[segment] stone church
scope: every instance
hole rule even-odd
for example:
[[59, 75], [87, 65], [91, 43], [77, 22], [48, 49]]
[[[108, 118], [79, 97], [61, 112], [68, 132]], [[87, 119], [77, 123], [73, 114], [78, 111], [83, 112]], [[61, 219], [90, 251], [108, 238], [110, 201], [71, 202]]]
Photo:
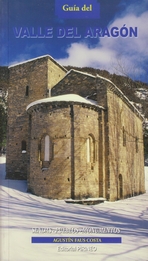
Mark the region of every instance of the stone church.
[[113, 83], [105, 78], [74, 70], [68, 71], [48, 55], [17, 64], [9, 67], [8, 112], [6, 175], [6, 179], [27, 179], [28, 191], [39, 196], [51, 199], [77, 199], [96, 198], [103, 197], [110, 201], [113, 201], [145, 193], [144, 170], [143, 135], [142, 123], [144, 119], [139, 112], [132, 104]]

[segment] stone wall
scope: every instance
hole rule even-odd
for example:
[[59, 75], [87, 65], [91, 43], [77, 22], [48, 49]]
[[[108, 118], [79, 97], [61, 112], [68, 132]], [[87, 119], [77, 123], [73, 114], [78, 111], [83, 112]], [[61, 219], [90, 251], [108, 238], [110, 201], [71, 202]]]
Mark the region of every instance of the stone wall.
[[[99, 168], [98, 164], [99, 160], [99, 153], [98, 155], [99, 147], [98, 114], [98, 108], [95, 106], [76, 104], [68, 104], [60, 101], [59, 103], [39, 104], [29, 108], [28, 111], [31, 116], [31, 139], [30, 162], [30, 166], [28, 178], [28, 190], [37, 195], [49, 198], [55, 198], [59, 199], [68, 198], [78, 198], [99, 197]], [[52, 153], [53, 153], [51, 161], [44, 167], [39, 154], [40, 154], [39, 150], [42, 137], [48, 135], [49, 135], [53, 146]], [[94, 159], [87, 160], [87, 140], [90, 135], [93, 137], [94, 145], [93, 143], [94, 153]]]
[[[51, 63], [50, 57], [46, 56], [41, 58], [35, 59], [15, 66], [9, 67], [9, 78], [8, 101], [8, 120], [7, 143], [7, 150], [6, 177], [13, 179], [27, 179], [27, 166], [29, 158], [29, 137], [28, 137], [29, 119], [26, 110], [27, 105], [36, 100], [48, 97], [49, 93], [48, 89], [50, 88], [60, 80], [66, 72], [63, 68], [59, 66], [55, 63]], [[22, 153], [22, 141], [26, 141], [26, 153]]]
[[[81, 199], [79, 198], [99, 197], [99, 166], [98, 168], [99, 157], [98, 153], [99, 149], [99, 141], [98, 116], [98, 112], [89, 108], [85, 108], [81, 106], [74, 106], [74, 114], [73, 118], [74, 122], [74, 161], [75, 183], [75, 198]], [[92, 156], [88, 159], [87, 157], [89, 153], [87, 146], [87, 142], [90, 142], [90, 148]]]
[[105, 135], [105, 139], [104, 143], [105, 149], [105, 160], [104, 164], [105, 168], [105, 176], [106, 198], [112, 201], [119, 199], [128, 197], [140, 194], [145, 192], [144, 164], [143, 137], [143, 127], [142, 129], [143, 118], [137, 110], [123, 94], [114, 84], [109, 81], [104, 79], [98, 78], [97, 81], [97, 98], [98, 104], [106, 108], [105, 115], [105, 123], [104, 127]]
[[62, 81], [61, 81], [53, 87], [51, 92], [53, 97], [54, 96], [68, 94], [77, 94], [83, 97], [85, 97], [93, 94], [96, 93], [96, 79], [94, 76], [77, 71], [73, 70], [67, 73], [67, 74]]
[[[70, 108], [63, 108], [61, 113], [61, 108], [57, 109], [50, 107], [46, 108], [46, 105], [41, 105], [37, 111], [32, 110], [31, 115], [31, 137], [30, 144], [31, 142], [30, 153], [30, 166], [28, 178], [28, 190], [37, 195], [49, 198], [61, 198], [63, 197], [68, 198], [71, 194], [70, 186], [71, 180], [71, 150], [70, 152], [71, 141], [70, 124], [71, 126], [70, 117]], [[45, 135], [49, 135], [53, 153], [49, 166], [45, 167], [41, 164], [43, 163], [39, 155], [40, 153], [39, 149], [41, 140]]]
[[48, 72], [47, 78], [48, 76], [47, 81], [47, 87], [49, 91], [49, 95], [50, 97], [51, 90], [55, 84], [56, 85], [62, 78], [64, 78], [65, 75], [67, 71], [64, 68], [57, 64], [54, 60], [48, 59], [47, 62], [47, 67], [48, 69], [47, 74]]
[[[7, 161], [6, 166], [7, 178], [16, 179], [26, 179], [28, 176], [28, 190], [37, 195], [49, 198], [56, 198], [61, 199], [65, 198], [104, 197], [112, 201], [118, 199], [136, 195], [145, 192], [144, 181], [144, 165], [142, 119], [140, 114], [116, 86], [109, 81], [101, 77], [95, 77], [87, 74], [72, 70], [66, 74], [66, 70], [55, 62], [51, 57], [45, 56], [9, 68], [9, 78], [6, 70], [1, 74], [7, 76], [4, 84], [6, 87], [9, 79], [7, 149]], [[99, 106], [87, 104], [82, 104], [79, 102], [57, 102], [36, 104], [28, 109], [29, 115], [26, 111], [26, 108], [31, 102], [51, 96], [63, 95], [64, 94], [76, 94], [93, 99], [97, 102]], [[51, 140], [47, 148], [44, 139]], [[44, 151], [49, 152], [44, 158]], [[49, 157], [48, 161], [45, 159]]]
[[110, 200], [113, 201], [119, 199], [137, 195], [145, 192], [144, 183], [145, 185], [144, 176], [144, 164], [143, 141], [142, 118], [143, 117], [136, 115], [127, 103], [124, 102], [124, 97], [118, 95], [114, 92], [108, 88], [107, 94], [108, 114], [108, 124], [109, 146], [109, 162], [110, 184]]

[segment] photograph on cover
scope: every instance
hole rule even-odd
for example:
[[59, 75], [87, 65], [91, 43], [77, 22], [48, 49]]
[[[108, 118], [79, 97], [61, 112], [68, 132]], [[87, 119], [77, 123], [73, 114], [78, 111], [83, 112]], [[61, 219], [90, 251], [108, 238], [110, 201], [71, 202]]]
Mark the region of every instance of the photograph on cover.
[[0, 43], [0, 160], [0, 261], [35, 261], [84, 260], [105, 261], [124, 260], [146, 261], [148, 256], [148, 119], [148, 53], [147, 49], [148, 37], [147, 25], [148, 21], [148, 0], [111, 0], [0, 0], [0, 26], [1, 30]]

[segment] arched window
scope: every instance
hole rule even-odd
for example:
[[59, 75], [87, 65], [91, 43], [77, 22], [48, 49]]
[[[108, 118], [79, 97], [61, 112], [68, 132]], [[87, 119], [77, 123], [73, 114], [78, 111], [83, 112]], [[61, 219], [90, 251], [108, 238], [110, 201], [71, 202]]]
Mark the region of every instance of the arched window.
[[27, 98], [29, 95], [29, 86], [26, 86], [26, 91], [25, 94]]
[[89, 162], [94, 163], [95, 161], [95, 140], [93, 136], [91, 135], [89, 135], [87, 139], [87, 162]]
[[126, 132], [124, 126], [123, 129], [123, 146], [126, 146]]
[[135, 138], [136, 149], [136, 153], [138, 153], [138, 137]]
[[22, 153], [26, 153], [26, 142], [27, 141], [23, 140], [21, 145], [21, 149]]
[[50, 138], [49, 135], [45, 135], [41, 140], [41, 142], [39, 148], [39, 158], [42, 163], [42, 167], [48, 167], [50, 162], [52, 159], [52, 143]]
[[122, 199], [123, 195], [123, 183], [122, 176], [123, 175], [119, 174], [119, 199]]
[[50, 140], [49, 135], [46, 135], [45, 138], [45, 144], [44, 148], [45, 146], [44, 153], [44, 161], [49, 161], [50, 159]]

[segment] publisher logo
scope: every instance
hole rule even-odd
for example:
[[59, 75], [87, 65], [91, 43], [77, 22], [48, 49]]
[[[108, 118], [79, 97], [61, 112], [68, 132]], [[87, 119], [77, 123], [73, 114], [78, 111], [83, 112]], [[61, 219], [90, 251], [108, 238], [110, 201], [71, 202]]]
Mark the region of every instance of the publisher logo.
[[68, 19], [96, 19], [100, 18], [100, 4], [96, 1], [98, 0], [66, 0], [55, 0], [55, 15], [59, 17], [59, 18]]

